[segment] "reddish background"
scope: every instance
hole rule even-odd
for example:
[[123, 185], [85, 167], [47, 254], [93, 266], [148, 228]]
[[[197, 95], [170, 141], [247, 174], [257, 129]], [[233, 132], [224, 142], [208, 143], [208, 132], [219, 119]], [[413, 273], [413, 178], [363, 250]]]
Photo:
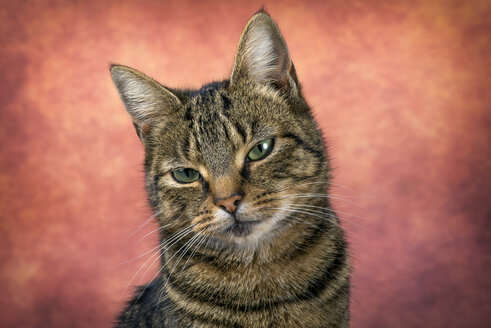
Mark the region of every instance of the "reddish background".
[[[411, 1], [390, 3], [386, 1], [339, 1], [265, 3], [284, 33], [306, 95], [328, 139], [335, 170], [335, 182], [344, 186], [332, 191], [343, 199], [335, 200], [351, 243], [353, 266], [352, 327], [490, 327], [491, 319], [490, 195], [491, 191], [491, 1]], [[154, 224], [148, 224], [130, 236], [150, 214], [143, 189], [142, 148], [108, 75], [108, 62], [128, 64], [173, 87], [195, 86], [228, 76], [242, 27], [264, 1], [197, 2], [61, 1], [2, 1], [0, 11], [0, 291], [0, 327], [108, 327], [129, 296], [133, 285], [149, 280], [157, 268], [149, 261], [132, 282], [131, 278], [152, 254], [123, 264], [155, 246]]]

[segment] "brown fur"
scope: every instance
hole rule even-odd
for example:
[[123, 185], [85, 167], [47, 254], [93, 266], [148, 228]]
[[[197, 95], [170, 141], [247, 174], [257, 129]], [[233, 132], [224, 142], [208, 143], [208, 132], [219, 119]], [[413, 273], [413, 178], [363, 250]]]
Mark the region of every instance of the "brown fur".
[[[146, 184], [151, 204], [161, 225], [162, 270], [154, 281], [140, 290], [121, 316], [118, 325], [124, 327], [347, 327], [349, 316], [349, 266], [343, 233], [325, 195], [328, 186], [329, 170], [323, 139], [302, 96], [294, 68], [285, 42], [276, 24], [265, 12], [258, 12], [248, 23], [240, 39], [233, 71], [230, 80], [208, 84], [197, 90], [171, 90], [129, 67], [112, 65], [111, 75], [145, 148]], [[248, 161], [247, 156], [252, 147], [266, 138], [275, 138], [272, 152], [262, 160]], [[189, 184], [178, 183], [170, 173], [177, 168], [192, 168], [200, 173], [201, 178]], [[229, 214], [215, 203], [232, 195], [242, 196], [235, 215]], [[238, 221], [258, 223], [239, 227]]]

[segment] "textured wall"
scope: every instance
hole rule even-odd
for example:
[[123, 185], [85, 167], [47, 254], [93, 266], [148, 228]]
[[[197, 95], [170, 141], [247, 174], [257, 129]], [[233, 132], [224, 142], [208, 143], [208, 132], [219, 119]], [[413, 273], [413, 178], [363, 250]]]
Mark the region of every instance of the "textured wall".
[[[489, 327], [491, 323], [490, 243], [491, 191], [491, 1], [394, 1], [334, 1], [265, 3], [267, 8], [280, 25], [290, 48], [305, 93], [329, 141], [338, 185], [333, 192], [350, 241], [353, 261], [352, 327]], [[156, 269], [151, 260], [137, 273], [151, 253], [124, 264], [155, 246], [154, 224], [149, 224], [134, 232], [150, 215], [143, 190], [142, 149], [109, 77], [108, 62], [124, 63], [140, 69], [172, 87], [194, 86], [227, 76], [231, 68], [235, 46], [245, 23], [264, 1], [226, 2], [155, 1], [142, 3], [123, 1], [1, 1], [0, 10], [0, 327], [108, 327], [135, 285], [151, 278]]]

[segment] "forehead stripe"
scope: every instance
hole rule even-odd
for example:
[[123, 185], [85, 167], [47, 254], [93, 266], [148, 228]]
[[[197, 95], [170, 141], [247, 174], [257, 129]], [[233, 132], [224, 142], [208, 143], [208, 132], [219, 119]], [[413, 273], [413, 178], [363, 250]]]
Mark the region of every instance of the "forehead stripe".
[[244, 129], [239, 122], [235, 122], [234, 125], [235, 128], [238, 133], [242, 138], [244, 143], [246, 143], [247, 137], [246, 131]]
[[283, 138], [288, 138], [294, 140], [297, 146], [301, 147], [311, 153], [317, 158], [322, 161], [324, 160], [324, 155], [322, 151], [320, 150], [315, 149], [311, 147], [306, 143], [299, 137], [292, 133], [288, 133], [281, 136]]

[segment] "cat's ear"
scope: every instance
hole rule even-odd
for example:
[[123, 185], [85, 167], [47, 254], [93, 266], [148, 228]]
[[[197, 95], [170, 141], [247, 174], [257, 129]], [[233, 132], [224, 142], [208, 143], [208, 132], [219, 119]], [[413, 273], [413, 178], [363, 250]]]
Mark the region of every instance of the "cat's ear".
[[289, 94], [299, 95], [299, 85], [294, 66], [290, 57], [289, 51], [285, 41], [277, 25], [271, 17], [265, 11], [260, 11], [251, 18], [247, 24], [241, 36], [238, 47], [231, 79], [232, 84], [244, 78], [254, 80], [259, 83], [271, 85]]
[[111, 77], [117, 89], [126, 109], [132, 120], [138, 135], [142, 139], [151, 129], [156, 123], [179, 108], [181, 105], [179, 98], [171, 91], [149, 77], [138, 71], [129, 67], [120, 65], [111, 65], [110, 68]]

